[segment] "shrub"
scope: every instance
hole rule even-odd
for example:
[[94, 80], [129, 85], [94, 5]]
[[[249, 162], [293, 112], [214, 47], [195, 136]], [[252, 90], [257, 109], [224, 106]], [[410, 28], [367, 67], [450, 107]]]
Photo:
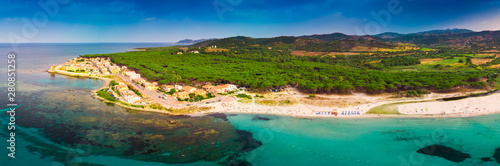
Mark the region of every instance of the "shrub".
[[289, 104], [292, 102], [289, 100], [282, 100], [278, 102], [281, 104]]
[[109, 92], [104, 89], [100, 89], [102, 90], [97, 91], [97, 95], [107, 100], [112, 101], [117, 101], [117, 99], [115, 99], [115, 98], [111, 96], [110, 92]]
[[245, 94], [239, 94], [237, 95], [235, 96], [237, 97], [242, 98], [246, 98], [251, 99], [253, 98], [249, 95]]
[[118, 85], [118, 83], [116, 81], [112, 80], [109, 84], [110, 87], [112, 87], [116, 85]]

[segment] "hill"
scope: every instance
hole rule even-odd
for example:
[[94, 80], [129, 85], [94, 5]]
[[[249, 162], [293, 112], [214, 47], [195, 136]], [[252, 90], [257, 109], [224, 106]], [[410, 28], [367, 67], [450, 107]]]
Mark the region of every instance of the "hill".
[[455, 28], [453, 29], [436, 30], [434, 30], [428, 31], [415, 33], [413, 34], [420, 35], [434, 35], [451, 34], [456, 34], [467, 33], [471, 33], [475, 31], [464, 29]]
[[177, 44], [193, 44], [209, 40], [212, 40], [210, 39], [200, 39], [196, 40], [190, 39], [183, 39], [185, 40], [181, 40], [176, 43]]
[[427, 33], [419, 34], [412, 34], [406, 35], [393, 39], [393, 41], [408, 43], [428, 45], [444, 45], [463, 46], [482, 45], [486, 47], [496, 46], [500, 40], [500, 31], [483, 31], [481, 32], [457, 33], [436, 34], [428, 35]]
[[307, 51], [341, 52], [350, 51], [355, 47], [360, 48], [390, 48], [398, 46], [388, 40], [375, 36], [357, 36], [347, 35], [340, 33], [334, 33], [330, 34], [320, 35], [300, 36], [298, 37], [292, 36], [282, 36], [271, 38], [254, 38], [242, 36], [231, 37], [229, 38], [209, 40], [195, 44], [191, 46], [195, 48], [215, 45], [219, 48], [239, 49], [251, 47], [254, 48], [259, 47], [285, 49], [295, 49]]
[[384, 32], [386, 33], [382, 33], [374, 36], [376, 36], [384, 39], [392, 39], [397, 38], [405, 35], [403, 34], [392, 32]]
[[325, 41], [334, 41], [346, 39], [350, 39], [354, 36], [350, 36], [342, 33], [334, 33], [330, 34], [318, 34], [306, 36], [299, 36], [302, 38], [310, 38], [317, 39]]

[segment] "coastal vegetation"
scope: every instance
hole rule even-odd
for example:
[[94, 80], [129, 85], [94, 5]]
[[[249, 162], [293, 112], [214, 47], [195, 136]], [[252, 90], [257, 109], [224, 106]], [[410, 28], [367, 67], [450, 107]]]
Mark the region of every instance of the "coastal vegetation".
[[[500, 59], [493, 55], [480, 54], [480, 50], [492, 48], [490, 43], [481, 43], [477, 45], [468, 46], [417, 44], [399, 43], [403, 41], [412, 41], [417, 39], [402, 37], [391, 41], [374, 36], [350, 36], [339, 34], [330, 34], [320, 36], [261, 38], [237, 37], [209, 40], [189, 46], [180, 46], [151, 48], [145, 48], [144, 51], [106, 54], [84, 55], [84, 57], [110, 57], [112, 62], [140, 73], [142, 77], [152, 81], [157, 81], [161, 84], [188, 84], [210, 82], [216, 84], [232, 83], [253, 90], [265, 90], [282, 89], [288, 86], [295, 87], [302, 91], [309, 93], [336, 93], [347, 94], [355, 92], [364, 92], [374, 94], [386, 92], [390, 93], [413, 90], [420, 90], [446, 92], [469, 88], [478, 89], [490, 89], [499, 85], [499, 70], [492, 66], [500, 64]], [[316, 55], [304, 56], [291, 54], [298, 50], [309, 52], [316, 51]], [[207, 51], [207, 49], [213, 49], [215, 45], [221, 50], [217, 51]], [[356, 54], [340, 54], [339, 52], [352, 52], [356, 50]], [[359, 48], [368, 48], [363, 50]]]
[[252, 96], [251, 95], [243, 94], [244, 93], [236, 95], [236, 97], [241, 98], [253, 99], [252, 98]]
[[99, 96], [107, 100], [112, 101], [117, 101], [117, 99], [112, 96], [111, 95], [106, 89], [107, 88], [104, 88], [96, 92], [98, 96]]
[[[421, 71], [402, 71], [398, 69], [386, 68], [384, 64], [384, 70], [375, 70], [368, 67], [347, 64], [337, 64], [336, 61], [344, 62], [349, 60], [356, 61], [363, 61], [364, 57], [353, 56], [348, 59], [327, 57], [317, 57], [321, 59], [333, 58], [330, 61], [317, 61], [313, 58], [309, 59], [288, 55], [289, 60], [285, 60], [280, 63], [275, 63], [273, 59], [265, 60], [257, 60], [245, 58], [246, 54], [233, 57], [227, 55], [186, 53], [182, 55], [174, 54], [170, 51], [150, 51], [146, 52], [132, 52], [108, 54], [86, 55], [86, 57], [99, 56], [109, 56], [114, 63], [127, 66], [140, 72], [142, 76], [150, 80], [165, 84], [178, 83], [192, 84], [194, 82], [234, 83], [252, 89], [267, 89], [280, 88], [290, 85], [305, 91], [314, 93], [323, 92], [350, 93], [354, 91], [365, 91], [371, 93], [377, 93], [388, 91], [408, 90], [425, 88], [431, 90], [445, 90], [455, 87], [488, 86], [480, 81], [490, 74], [492, 78], [497, 78], [498, 74], [492, 70], [477, 69], [474, 65], [456, 67], [449, 70], [436, 71], [428, 68]], [[389, 66], [401, 64], [409, 65], [420, 62], [415, 58], [397, 58], [382, 62]], [[497, 81], [488, 79], [487, 81], [492, 84]]]
[[386, 104], [384, 105], [378, 106], [373, 108], [369, 110], [366, 114], [378, 114], [397, 115], [401, 114], [398, 110], [397, 106], [394, 104]]

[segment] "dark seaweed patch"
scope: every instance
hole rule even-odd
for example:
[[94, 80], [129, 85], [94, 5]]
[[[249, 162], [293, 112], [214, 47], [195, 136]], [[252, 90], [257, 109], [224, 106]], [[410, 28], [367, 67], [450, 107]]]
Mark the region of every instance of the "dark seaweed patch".
[[228, 163], [224, 164], [226, 165], [231, 166], [251, 166], [252, 164], [247, 161], [243, 160], [239, 160], [235, 161], [232, 161]]
[[493, 158], [495, 158], [498, 164], [499, 163], [500, 165], [500, 148], [497, 148], [495, 151]]
[[241, 152], [248, 152], [253, 150], [261, 146], [262, 144], [263, 143], [253, 138], [251, 133], [247, 131], [241, 130], [236, 130], [236, 131], [239, 136], [235, 141], [241, 143], [243, 146], [238, 150]]
[[221, 119], [225, 121], [228, 121], [227, 116], [226, 114], [220, 113], [216, 113], [212, 114], [205, 115], [207, 116]]
[[125, 151], [124, 150], [124, 155], [126, 156], [135, 154], [135, 151], [143, 151], [144, 149], [145, 148], [149, 146], [150, 145], [141, 139], [136, 137], [129, 137], [128, 140], [129, 144], [130, 142], [131, 147]]
[[267, 121], [272, 120], [270, 118], [258, 116], [254, 116], [252, 120], [260, 120]]
[[480, 159], [483, 161], [486, 162], [494, 161], [490, 158], [488, 157], [484, 157]]
[[428, 155], [441, 157], [450, 161], [455, 162], [461, 162], [467, 159], [472, 157], [469, 154], [456, 150], [452, 148], [440, 145], [431, 145], [418, 150], [417, 153], [426, 154]]
[[[201, 161], [219, 161], [223, 160], [228, 163], [223, 165], [251, 165], [242, 159], [243, 154], [262, 145], [262, 143], [252, 138], [250, 133], [242, 131], [237, 132], [232, 125], [227, 122], [226, 114], [218, 114], [207, 117], [173, 116], [137, 111], [127, 113], [126, 109], [119, 107], [108, 107], [99, 100], [91, 99], [89, 95], [71, 91], [74, 95], [60, 95], [60, 92], [46, 92], [28, 96], [25, 107], [31, 109], [27, 113], [19, 115], [18, 124], [24, 127], [40, 129], [40, 133], [54, 142], [69, 148], [91, 149], [87, 155], [107, 155], [136, 160], [169, 163], [183, 163]], [[57, 148], [44, 148], [53, 146], [48, 144], [38, 147], [41, 143], [37, 143], [37, 146], [28, 149], [33, 152], [39, 152], [45, 157], [54, 155], [54, 159], [72, 166], [72, 156], [69, 161], [66, 152]], [[32, 100], [31, 96], [44, 96]], [[214, 121], [214, 118], [224, 119]], [[227, 116], [237, 116], [233, 114]], [[171, 155], [163, 155], [167, 153]]]
[[393, 139], [395, 141], [409, 141], [418, 140], [422, 140], [422, 138], [414, 133], [415, 132], [409, 132], [405, 130], [397, 130], [393, 131], [389, 131], [385, 132], [382, 133], [390, 135]]

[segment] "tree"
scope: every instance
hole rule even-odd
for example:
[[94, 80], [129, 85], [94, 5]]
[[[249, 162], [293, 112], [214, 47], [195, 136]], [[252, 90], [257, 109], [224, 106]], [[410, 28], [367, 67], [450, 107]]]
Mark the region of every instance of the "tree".
[[112, 80], [109, 85], [110, 87], [114, 87], [112, 86], [118, 85], [118, 83], [116, 81]]
[[466, 65], [472, 65], [472, 59], [471, 61], [472, 58], [471, 57], [467, 57], [466, 61]]

